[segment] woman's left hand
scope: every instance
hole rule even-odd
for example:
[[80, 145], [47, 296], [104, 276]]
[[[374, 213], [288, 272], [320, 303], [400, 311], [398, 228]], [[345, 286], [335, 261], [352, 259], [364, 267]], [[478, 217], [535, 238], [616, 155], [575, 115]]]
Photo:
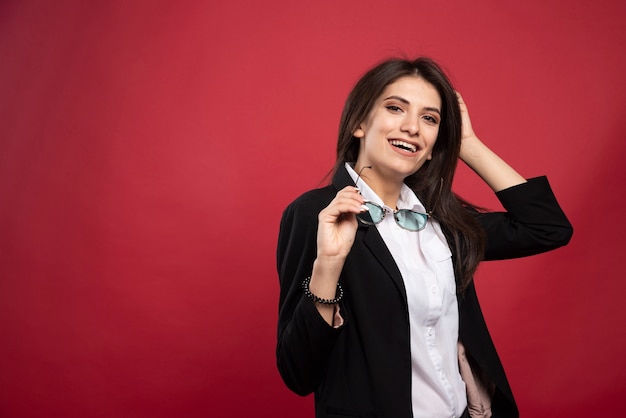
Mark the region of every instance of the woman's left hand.
[[515, 185], [525, 182], [526, 180], [510, 166], [480, 141], [473, 130], [466, 104], [460, 94], [456, 92], [460, 108], [462, 123], [462, 127], [461, 144], [459, 158], [471, 168], [496, 192]]
[[476, 136], [473, 130], [467, 107], [462, 97], [459, 92], [456, 92], [460, 108], [462, 123], [462, 141]]

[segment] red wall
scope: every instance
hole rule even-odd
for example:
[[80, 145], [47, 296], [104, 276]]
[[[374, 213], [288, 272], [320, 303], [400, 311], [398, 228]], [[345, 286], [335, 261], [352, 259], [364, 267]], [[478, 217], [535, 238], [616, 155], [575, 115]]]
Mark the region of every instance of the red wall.
[[[616, 1], [378, 1], [261, 2], [221, 1], [52, 2], [4, 0], [0, 10], [0, 417], [312, 417], [312, 400], [291, 394], [283, 385], [273, 364], [278, 287], [273, 256], [281, 210], [300, 193], [319, 184], [334, 162], [335, 135], [343, 99], [360, 73], [382, 58], [402, 51], [411, 56], [426, 54], [442, 62], [467, 100], [478, 136], [528, 177], [547, 173], [576, 230], [570, 246], [538, 257], [482, 265], [477, 282], [484, 309], [522, 412], [525, 417], [588, 417], [620, 414], [626, 389], [625, 277], [618, 265], [624, 253], [624, 146], [626, 92], [623, 18], [626, 6]], [[466, 169], [459, 170], [456, 190], [480, 205], [499, 207], [489, 190]]]

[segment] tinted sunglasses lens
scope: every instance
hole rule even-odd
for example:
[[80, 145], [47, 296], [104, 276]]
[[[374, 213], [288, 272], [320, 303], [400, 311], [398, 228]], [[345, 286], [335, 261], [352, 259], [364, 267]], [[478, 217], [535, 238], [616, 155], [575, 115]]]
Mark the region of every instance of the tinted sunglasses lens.
[[396, 211], [395, 216], [397, 221], [400, 226], [408, 230], [414, 231], [418, 231], [422, 230], [427, 225], [428, 215], [408, 210], [401, 210], [397, 212]]
[[361, 213], [356, 216], [361, 221], [366, 224], [376, 224], [382, 221], [384, 214], [384, 209], [378, 205], [370, 202], [365, 202], [364, 205], [368, 207], [369, 211]]

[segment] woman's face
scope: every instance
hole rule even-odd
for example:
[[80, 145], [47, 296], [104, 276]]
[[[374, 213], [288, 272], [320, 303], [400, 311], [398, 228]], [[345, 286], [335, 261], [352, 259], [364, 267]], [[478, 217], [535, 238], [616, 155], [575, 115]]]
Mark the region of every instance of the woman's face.
[[367, 177], [375, 177], [374, 181], [388, 181], [401, 182], [408, 176], [418, 171], [426, 160], [432, 159], [432, 150], [438, 135], [441, 118], [441, 99], [436, 89], [431, 84], [417, 76], [405, 76], [387, 86], [368, 115], [353, 135], [361, 141], [356, 166], [357, 171], [366, 166], [371, 166], [372, 170], [367, 170]]

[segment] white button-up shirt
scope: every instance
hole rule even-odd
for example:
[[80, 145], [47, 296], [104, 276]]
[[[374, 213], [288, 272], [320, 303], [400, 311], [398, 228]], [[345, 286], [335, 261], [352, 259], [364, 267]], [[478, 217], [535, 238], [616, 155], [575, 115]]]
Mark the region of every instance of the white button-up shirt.
[[[358, 186], [364, 199], [378, 204], [386, 208], [388, 212], [384, 218], [376, 227], [393, 257], [402, 275], [407, 296], [409, 314], [412, 368], [412, 409], [414, 418], [447, 418], [461, 416], [467, 405], [465, 386], [459, 373], [457, 347], [459, 320], [455, 281], [450, 249], [438, 223], [430, 219], [425, 229], [416, 232], [401, 228], [395, 221], [392, 208], [387, 207], [361, 177]], [[397, 209], [410, 209], [425, 212], [424, 207], [415, 194], [408, 186], [403, 185], [397, 205]], [[346, 163], [346, 168], [355, 182], [358, 174]]]

